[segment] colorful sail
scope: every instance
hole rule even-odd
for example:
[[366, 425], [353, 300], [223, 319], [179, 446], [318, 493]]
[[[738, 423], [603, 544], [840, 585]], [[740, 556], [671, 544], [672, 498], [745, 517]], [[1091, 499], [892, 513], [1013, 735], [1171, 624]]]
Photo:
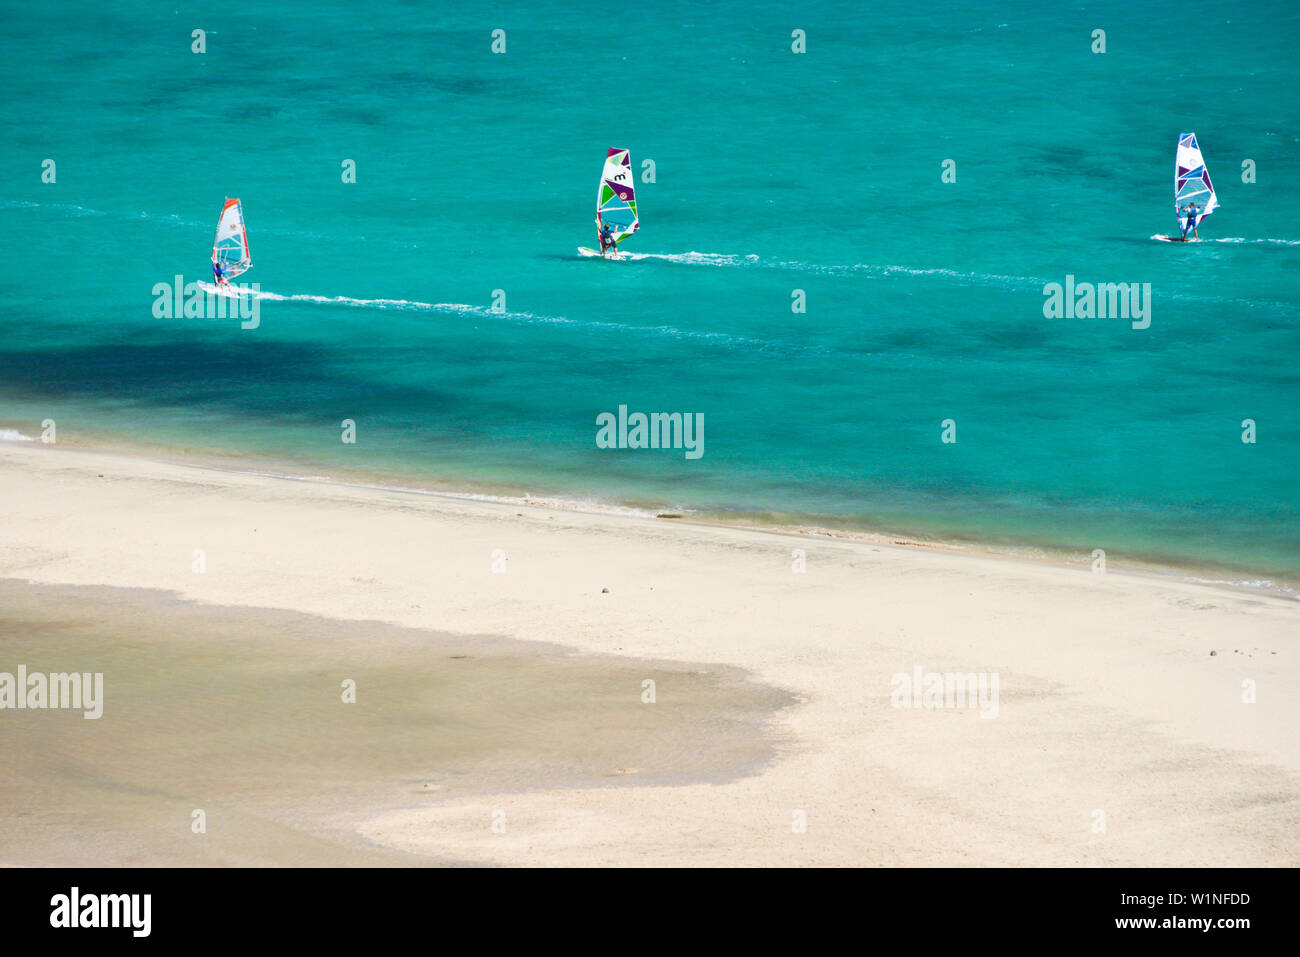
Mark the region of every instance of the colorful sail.
[[227, 198], [220, 215], [215, 237], [212, 257], [213, 263], [221, 263], [225, 266], [223, 275], [228, 279], [239, 275], [252, 266], [241, 203], [238, 198]]
[[604, 224], [610, 224], [614, 243], [619, 242], [636, 231], [639, 225], [634, 187], [634, 180], [629, 151], [625, 149], [609, 148], [598, 189], [596, 224], [598, 236]]
[[[1198, 226], [1203, 218], [1213, 212], [1219, 205], [1194, 133], [1180, 134], [1176, 157], [1175, 206], [1180, 228], [1185, 230]], [[1195, 221], [1189, 224], [1185, 208], [1190, 201], [1197, 207]]]

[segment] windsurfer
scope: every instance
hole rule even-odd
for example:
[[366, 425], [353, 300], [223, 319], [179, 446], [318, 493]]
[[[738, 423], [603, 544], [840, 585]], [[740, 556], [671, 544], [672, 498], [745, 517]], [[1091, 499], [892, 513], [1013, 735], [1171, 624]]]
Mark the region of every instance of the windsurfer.
[[1196, 227], [1196, 222], [1197, 208], [1194, 202], [1189, 201], [1187, 206], [1184, 211], [1185, 215], [1184, 224], [1182, 230], [1182, 237], [1185, 241], [1190, 228], [1195, 238], [1199, 239]]
[[220, 261], [214, 260], [212, 264], [214, 279], [216, 285], [228, 285], [229, 283], [224, 274], [225, 270], [223, 265]]
[[609, 223], [604, 223], [599, 234], [599, 238], [602, 256], [606, 255], [611, 250], [616, 249], [611, 227]]

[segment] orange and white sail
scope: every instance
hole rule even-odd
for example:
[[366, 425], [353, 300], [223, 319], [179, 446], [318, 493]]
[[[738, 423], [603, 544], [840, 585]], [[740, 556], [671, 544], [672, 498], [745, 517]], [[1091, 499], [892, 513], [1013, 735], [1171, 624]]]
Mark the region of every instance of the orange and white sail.
[[222, 209], [217, 227], [212, 254], [212, 262], [224, 264], [224, 277], [231, 278], [239, 275], [252, 266], [241, 200], [237, 198], [227, 198]]

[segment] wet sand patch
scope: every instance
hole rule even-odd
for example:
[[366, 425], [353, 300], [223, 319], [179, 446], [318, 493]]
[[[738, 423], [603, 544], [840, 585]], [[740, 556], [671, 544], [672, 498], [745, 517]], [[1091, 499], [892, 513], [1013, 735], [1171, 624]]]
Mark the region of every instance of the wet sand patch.
[[[0, 672], [103, 672], [103, 716], [87, 721], [79, 710], [0, 710], [0, 863], [40, 865], [303, 865], [452, 863], [388, 850], [356, 836], [356, 823], [374, 814], [451, 797], [542, 788], [721, 782], [753, 771], [772, 756], [774, 742], [764, 730], [774, 711], [792, 702], [785, 692], [750, 681], [741, 669], [573, 653], [564, 647], [498, 637], [453, 635], [368, 621], [344, 621], [273, 609], [203, 605], [159, 591], [105, 587], [50, 586], [0, 578]], [[194, 810], [206, 813], [206, 834], [192, 833]], [[356, 703], [343, 703], [345, 680], [355, 681]], [[654, 681], [655, 704], [642, 703], [645, 680]]]

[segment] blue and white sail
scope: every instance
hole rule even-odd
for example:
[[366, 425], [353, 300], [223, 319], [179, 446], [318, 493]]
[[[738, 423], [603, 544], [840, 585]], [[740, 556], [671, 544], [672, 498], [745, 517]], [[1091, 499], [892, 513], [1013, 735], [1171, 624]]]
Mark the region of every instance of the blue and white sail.
[[[1199, 226], [1200, 222], [1217, 208], [1219, 204], [1208, 174], [1195, 133], [1180, 134], [1176, 156], [1175, 205], [1180, 229], [1186, 230]], [[1189, 223], [1186, 208], [1189, 202], [1194, 203], [1197, 211], [1193, 222]]]

